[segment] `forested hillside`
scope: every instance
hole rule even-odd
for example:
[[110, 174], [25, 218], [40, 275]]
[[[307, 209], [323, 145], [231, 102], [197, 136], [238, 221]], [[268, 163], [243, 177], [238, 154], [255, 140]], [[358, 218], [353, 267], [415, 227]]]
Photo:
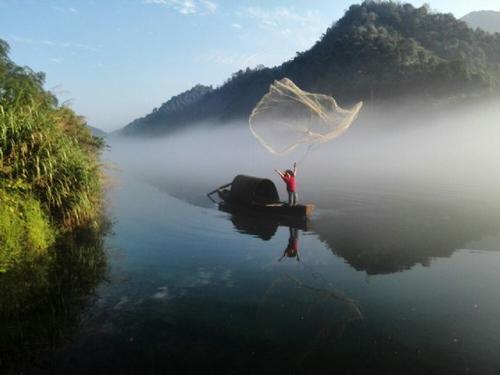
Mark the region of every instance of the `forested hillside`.
[[181, 129], [190, 124], [207, 120], [219, 122], [246, 118], [274, 80], [288, 77], [304, 90], [332, 95], [343, 105], [358, 101], [378, 101], [415, 95], [431, 100], [439, 98], [490, 92], [499, 88], [500, 66], [500, 35], [472, 29], [463, 21], [455, 19], [451, 14], [432, 13], [427, 6], [416, 8], [409, 4], [366, 1], [360, 5], [352, 5], [342, 19], [331, 26], [313, 47], [279, 66], [272, 68], [248, 69], [234, 73], [231, 78], [218, 88], [214, 89], [198, 86], [170, 100], [158, 110], [129, 124], [122, 132], [128, 135], [143, 135], [164, 134]]
[[179, 121], [186, 122], [191, 120], [195, 121], [199, 116], [199, 115], [189, 111], [186, 111], [186, 108], [191, 108], [196, 106], [205, 95], [213, 91], [211, 87], [200, 85], [196, 85], [191, 89], [178, 95], [173, 97], [158, 108], [156, 108], [149, 114], [142, 118], [134, 120], [128, 127], [123, 130], [124, 134], [132, 133], [137, 129], [142, 127], [143, 125], [165, 123], [170, 122], [174, 123]]

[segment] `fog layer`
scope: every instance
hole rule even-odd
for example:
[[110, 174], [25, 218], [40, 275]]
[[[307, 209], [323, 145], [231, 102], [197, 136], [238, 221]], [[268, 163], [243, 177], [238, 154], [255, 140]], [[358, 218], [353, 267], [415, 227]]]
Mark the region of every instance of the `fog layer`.
[[121, 169], [138, 177], [179, 198], [202, 205], [210, 205], [205, 193], [231, 181], [238, 173], [270, 178], [275, 182], [284, 200], [285, 196], [284, 185], [272, 169], [289, 169], [294, 161], [298, 162], [299, 197], [302, 202], [313, 202], [320, 208], [334, 208], [343, 200], [337, 198], [343, 195], [355, 201], [358, 192], [361, 200], [374, 194], [381, 198], [388, 193], [393, 197], [401, 192], [407, 200], [415, 195], [429, 199], [490, 199], [499, 192], [500, 176], [498, 169], [500, 158], [500, 128], [499, 124], [500, 110], [497, 99], [452, 109], [421, 111], [408, 105], [396, 107], [381, 107], [365, 106], [359, 117], [346, 134], [328, 143], [309, 147], [304, 146], [284, 156], [272, 155], [258, 143], [244, 123], [235, 123], [223, 126], [212, 124], [202, 124], [193, 129], [160, 139], [150, 140], [139, 140], [128, 138], [112, 139], [110, 160]]

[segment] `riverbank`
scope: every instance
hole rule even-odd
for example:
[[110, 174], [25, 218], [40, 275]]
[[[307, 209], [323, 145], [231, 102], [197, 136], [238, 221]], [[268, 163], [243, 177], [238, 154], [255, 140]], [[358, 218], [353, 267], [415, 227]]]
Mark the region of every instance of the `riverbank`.
[[94, 137], [86, 125], [85, 119], [66, 106], [58, 103], [56, 98], [51, 92], [44, 89], [44, 74], [16, 64], [8, 57], [9, 45], [0, 39], [0, 272], [6, 272], [28, 258], [45, 254], [58, 237], [84, 227], [98, 228], [101, 224], [103, 200], [103, 176], [100, 155], [104, 147], [102, 138]]

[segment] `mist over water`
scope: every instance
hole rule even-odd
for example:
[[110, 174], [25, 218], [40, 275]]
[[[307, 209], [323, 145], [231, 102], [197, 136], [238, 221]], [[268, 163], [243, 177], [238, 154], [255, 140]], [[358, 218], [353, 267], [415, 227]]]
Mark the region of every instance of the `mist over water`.
[[410, 268], [419, 263], [428, 265], [434, 257], [448, 257], [457, 249], [474, 247], [483, 250], [500, 250], [500, 241], [495, 240], [500, 229], [500, 174], [497, 167], [500, 163], [500, 129], [496, 120], [500, 115], [497, 99], [465, 106], [423, 110], [412, 103], [375, 106], [366, 105], [358, 119], [344, 135], [328, 143], [301, 147], [284, 156], [277, 156], [266, 151], [251, 134], [246, 123], [235, 123], [223, 126], [203, 124], [193, 129], [161, 139], [149, 140], [112, 139], [112, 158], [124, 171], [168, 194], [191, 204], [216, 210], [217, 206], [206, 197], [207, 193], [230, 181], [239, 173], [273, 179], [283, 200], [287, 199], [285, 186], [272, 169], [289, 169], [297, 160], [299, 201], [317, 205], [309, 228], [336, 253], [357, 269], [370, 273], [388, 273]]
[[500, 175], [497, 170], [500, 160], [500, 128], [497, 123], [500, 113], [497, 99], [489, 102], [441, 111], [417, 111], [408, 104], [397, 106], [375, 107], [365, 106], [359, 118], [343, 136], [328, 143], [301, 147], [284, 156], [276, 156], [266, 151], [251, 134], [246, 123], [235, 123], [223, 126], [203, 124], [193, 129], [155, 140], [112, 139], [113, 157], [121, 166], [179, 198], [204, 205], [204, 195], [215, 188], [230, 181], [239, 173], [271, 178], [279, 188], [284, 200], [285, 194], [282, 183], [273, 170], [290, 168], [294, 161], [298, 161], [298, 181], [301, 201], [315, 203], [319, 209], [336, 207], [338, 201], [333, 198], [343, 192], [358, 189], [369, 195], [375, 194], [402, 193], [405, 200], [417, 195], [422, 199], [447, 198], [450, 194], [471, 199], [489, 199], [499, 191]]

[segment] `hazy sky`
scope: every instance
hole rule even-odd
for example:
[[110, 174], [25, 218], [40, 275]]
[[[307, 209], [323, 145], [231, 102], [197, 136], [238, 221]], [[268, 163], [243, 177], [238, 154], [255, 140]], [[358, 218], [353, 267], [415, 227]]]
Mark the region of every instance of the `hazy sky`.
[[[296, 52], [308, 49], [334, 21], [341, 17], [350, 4], [360, 2], [341, 0], [164, 0], [0, 0], [0, 37], [11, 45], [11, 58], [17, 63], [47, 73], [47, 88], [56, 92], [61, 100], [71, 100], [72, 106], [78, 113], [87, 117], [89, 124], [109, 131], [124, 126], [130, 121], [149, 112], [166, 100], [198, 83], [218, 86], [236, 70], [261, 64], [268, 66], [276, 65], [294, 56]], [[436, 0], [429, 2], [432, 9], [452, 13], [459, 18], [472, 10], [500, 10], [500, 0]], [[418, 7], [425, 1], [408, 1]]]

